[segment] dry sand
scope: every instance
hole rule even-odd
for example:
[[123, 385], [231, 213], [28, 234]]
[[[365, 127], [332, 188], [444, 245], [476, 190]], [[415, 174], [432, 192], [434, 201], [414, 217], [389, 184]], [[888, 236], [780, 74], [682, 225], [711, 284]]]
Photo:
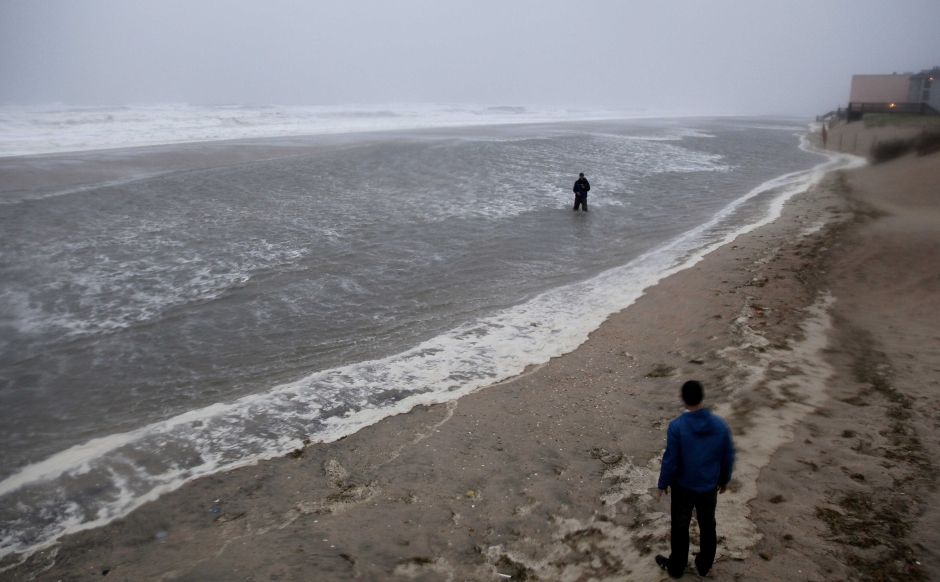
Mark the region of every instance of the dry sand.
[[657, 580], [665, 578], [652, 561], [656, 552], [668, 552], [668, 501], [653, 502], [666, 425], [681, 411], [677, 393], [683, 380], [703, 380], [710, 404], [734, 429], [738, 459], [730, 491], [719, 498], [719, 558], [709, 578], [743, 580], [940, 580], [940, 517], [935, 486], [940, 429], [937, 373], [940, 369], [940, 254], [940, 154], [828, 175], [818, 187], [789, 201], [781, 219], [741, 237], [647, 291], [635, 304], [610, 318], [579, 349], [520, 376], [445, 405], [425, 407], [385, 420], [333, 444], [311, 444], [286, 457], [199, 479], [108, 526], [63, 538], [57, 545], [0, 574], [3, 580], [93, 580], [191, 580]]

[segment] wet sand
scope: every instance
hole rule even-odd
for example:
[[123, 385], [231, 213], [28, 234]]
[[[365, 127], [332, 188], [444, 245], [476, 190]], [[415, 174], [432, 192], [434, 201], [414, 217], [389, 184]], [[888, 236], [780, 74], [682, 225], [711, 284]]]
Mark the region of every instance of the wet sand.
[[934, 486], [940, 438], [937, 372], [940, 368], [940, 276], [936, 264], [940, 242], [940, 154], [827, 175], [819, 186], [789, 201], [781, 219], [741, 237], [650, 289], [633, 305], [608, 319], [578, 350], [452, 403], [414, 409], [331, 444], [308, 444], [289, 456], [199, 479], [105, 527], [72, 535], [0, 574], [2, 580], [83, 580], [107, 576], [109, 580], [663, 580], [653, 555], [668, 551], [668, 501], [653, 502], [666, 424], [681, 411], [677, 389], [688, 378], [704, 381], [708, 405], [729, 420], [739, 455], [730, 491], [719, 498], [719, 558], [709, 578], [767, 580], [912, 580], [940, 578], [940, 515]]

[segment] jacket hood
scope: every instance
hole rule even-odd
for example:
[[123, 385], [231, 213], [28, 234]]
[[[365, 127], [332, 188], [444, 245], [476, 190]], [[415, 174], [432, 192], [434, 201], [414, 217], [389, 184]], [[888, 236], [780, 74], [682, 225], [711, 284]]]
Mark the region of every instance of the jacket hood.
[[715, 428], [712, 415], [708, 408], [703, 408], [693, 412], [686, 412], [684, 415], [686, 422], [696, 436], [705, 436], [715, 432]]

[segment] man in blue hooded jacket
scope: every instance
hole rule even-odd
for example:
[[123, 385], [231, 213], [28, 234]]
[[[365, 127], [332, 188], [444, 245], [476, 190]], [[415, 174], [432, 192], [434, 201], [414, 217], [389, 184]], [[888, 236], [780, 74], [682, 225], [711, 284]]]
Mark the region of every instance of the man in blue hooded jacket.
[[696, 381], [688, 381], [682, 386], [681, 395], [687, 411], [670, 423], [667, 433], [667, 444], [662, 463], [658, 486], [657, 501], [672, 489], [671, 516], [671, 555], [667, 558], [661, 555], [656, 555], [656, 563], [674, 578], [680, 578], [688, 564], [689, 532], [693, 508], [695, 509], [700, 531], [700, 550], [694, 561], [699, 575], [706, 576], [714, 561], [717, 542], [715, 514], [718, 494], [724, 493], [731, 477], [735, 453], [730, 431], [725, 422], [702, 405], [704, 390], [702, 384]]

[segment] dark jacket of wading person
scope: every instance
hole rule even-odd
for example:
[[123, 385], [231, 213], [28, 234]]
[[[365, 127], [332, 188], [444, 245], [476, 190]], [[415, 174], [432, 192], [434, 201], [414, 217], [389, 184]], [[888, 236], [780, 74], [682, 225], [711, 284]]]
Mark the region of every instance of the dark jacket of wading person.
[[729, 428], [721, 418], [701, 406], [705, 391], [698, 381], [690, 381], [683, 384], [681, 395], [687, 411], [670, 423], [667, 433], [667, 446], [663, 457], [659, 481], [657, 501], [671, 488], [671, 555], [667, 558], [661, 555], [656, 555], [656, 563], [674, 578], [680, 578], [688, 564], [689, 546], [689, 528], [694, 507], [700, 531], [700, 550], [695, 559], [695, 566], [701, 576], [706, 575], [714, 562], [717, 540], [715, 514], [718, 493], [724, 493], [732, 474], [735, 452]]
[[579, 206], [583, 206], [583, 211], [588, 212], [587, 199], [587, 193], [590, 189], [590, 185], [587, 179], [585, 178], [583, 173], [579, 173], [579, 179], [574, 183], [573, 192], [575, 192], [574, 211], [578, 210]]

